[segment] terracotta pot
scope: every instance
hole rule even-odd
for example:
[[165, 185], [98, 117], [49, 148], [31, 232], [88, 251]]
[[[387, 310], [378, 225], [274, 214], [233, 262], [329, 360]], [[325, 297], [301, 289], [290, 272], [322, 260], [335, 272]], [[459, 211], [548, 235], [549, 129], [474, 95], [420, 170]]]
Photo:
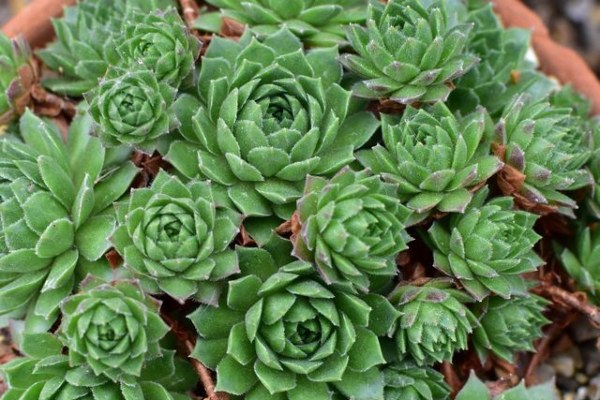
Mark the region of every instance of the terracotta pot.
[[539, 59], [541, 68], [545, 73], [558, 79], [564, 83], [570, 83], [580, 92], [587, 96], [593, 103], [593, 114], [600, 114], [600, 83], [595, 75], [586, 63], [576, 52], [557, 43], [551, 38], [548, 30], [536, 14], [518, 0], [492, 0], [497, 13], [507, 26], [526, 28], [533, 30], [533, 46]]
[[22, 34], [33, 47], [40, 47], [52, 39], [53, 31], [50, 21], [51, 19], [62, 15], [64, 6], [73, 5], [77, 0], [35, 0], [12, 19], [2, 28], [2, 32], [11, 37]]
[[[547, 29], [537, 15], [518, 0], [491, 0], [494, 4], [496, 10], [506, 26], [527, 28], [533, 30], [533, 45], [539, 58], [542, 70], [546, 73], [557, 78], [564, 83], [570, 83], [579, 91], [592, 100], [594, 114], [600, 114], [600, 83], [595, 75], [582, 58], [572, 50], [558, 44], [552, 40]], [[52, 30], [50, 19], [61, 15], [64, 6], [74, 4], [77, 0], [35, 0], [29, 6], [2, 28], [3, 32], [10, 36], [21, 34], [35, 47], [42, 46], [52, 38]]]

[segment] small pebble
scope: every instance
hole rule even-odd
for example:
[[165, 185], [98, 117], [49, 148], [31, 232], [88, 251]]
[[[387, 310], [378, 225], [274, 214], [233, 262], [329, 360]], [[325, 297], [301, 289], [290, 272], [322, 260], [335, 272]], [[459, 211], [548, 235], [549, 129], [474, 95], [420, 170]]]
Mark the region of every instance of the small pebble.
[[575, 393], [581, 385], [578, 383], [572, 378], [562, 377], [564, 376], [559, 375], [556, 379], [556, 384], [559, 389], [565, 392], [571, 392]]
[[556, 378], [556, 373], [555, 369], [551, 366], [545, 363], [539, 366], [536, 370], [535, 375], [535, 381], [538, 382], [546, 382]]
[[580, 372], [579, 372], [575, 374], [575, 379], [578, 383], [583, 385], [584, 384], [588, 383], [589, 379], [590, 378], [586, 375]]
[[595, 341], [594, 341], [581, 344], [581, 354], [583, 355], [584, 365], [584, 369], [585, 373], [589, 376], [594, 376], [600, 372], [600, 352], [596, 347]]
[[588, 396], [589, 400], [600, 400], [600, 376], [597, 376], [592, 379], [591, 380], [587, 388], [588, 390]]
[[580, 387], [577, 391], [577, 393], [575, 399], [578, 400], [587, 400], [588, 398], [587, 388], [585, 387]]
[[574, 340], [579, 343], [594, 339], [600, 338], [600, 332], [597, 328], [593, 327], [587, 318], [582, 318], [569, 327], [573, 335]]
[[570, 393], [565, 393], [563, 396], [563, 400], [576, 400], [576, 395], [573, 393], [572, 393], [568, 392]]
[[569, 378], [573, 376], [575, 372], [576, 367], [575, 366], [575, 360], [570, 355], [562, 353], [556, 356], [551, 359], [550, 363], [556, 371], [558, 375]]

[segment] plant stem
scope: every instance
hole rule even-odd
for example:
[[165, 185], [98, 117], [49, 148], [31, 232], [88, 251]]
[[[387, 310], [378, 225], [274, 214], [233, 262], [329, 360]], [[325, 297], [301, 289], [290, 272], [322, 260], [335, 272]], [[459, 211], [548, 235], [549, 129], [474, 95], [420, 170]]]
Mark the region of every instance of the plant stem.
[[[228, 400], [228, 396], [223, 393], [219, 393], [215, 392], [215, 386], [213, 380], [209, 371], [203, 364], [196, 360], [190, 357], [190, 360], [194, 368], [200, 379], [208, 397], [207, 396], [207, 400]], [[193, 352], [194, 346], [188, 339], [184, 342], [187, 350], [190, 354]]]
[[451, 363], [445, 361], [442, 365], [441, 369], [446, 381], [451, 387], [453, 397], [459, 392], [463, 385], [458, 376]]
[[592, 324], [596, 327], [600, 329], [600, 308], [597, 307], [589, 303], [585, 294], [581, 292], [573, 293], [567, 291], [556, 286], [544, 285], [535, 290], [537, 293], [550, 298], [555, 302], [561, 303], [587, 316]]
[[[212, 377], [208, 369], [201, 363], [192, 357], [188, 357], [194, 369], [199, 377], [207, 396], [206, 400], [229, 400], [227, 394], [223, 393], [217, 393], [215, 390], [215, 385]], [[183, 343], [186, 352], [188, 356], [192, 353], [194, 349], [193, 336], [176, 320], [167, 315], [163, 312], [161, 313], [162, 317], [168, 324], [180, 343]]]

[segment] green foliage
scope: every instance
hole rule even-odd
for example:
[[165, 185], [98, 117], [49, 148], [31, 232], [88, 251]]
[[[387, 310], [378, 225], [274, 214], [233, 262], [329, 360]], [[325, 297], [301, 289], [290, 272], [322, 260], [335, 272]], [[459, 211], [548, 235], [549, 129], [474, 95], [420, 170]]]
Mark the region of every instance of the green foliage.
[[420, 366], [428, 365], [436, 362], [451, 361], [453, 354], [457, 351], [466, 349], [468, 336], [478, 324], [475, 316], [464, 304], [473, 301], [468, 295], [451, 287], [451, 283], [445, 280], [433, 280], [422, 286], [400, 285], [388, 296], [391, 302], [401, 314], [395, 327], [394, 339], [398, 358], [402, 360], [410, 357]]
[[113, 53], [109, 48], [108, 59], [112, 65], [130, 65], [141, 64], [153, 72], [157, 80], [178, 87], [192, 71], [200, 50], [200, 42], [193, 36], [189, 32], [176, 9], [172, 8], [150, 14], [137, 8], [131, 8], [126, 16], [121, 35], [124, 41], [120, 42]]
[[517, 96], [505, 109], [496, 129], [498, 144], [503, 147], [503, 161], [514, 171], [524, 176], [524, 182], [513, 189], [528, 201], [536, 205], [551, 207], [568, 216], [573, 216], [572, 210], [577, 207], [576, 201], [562, 193], [592, 185], [593, 180], [591, 173], [583, 167], [590, 158], [591, 153], [584, 134], [571, 122], [571, 109], [554, 107], [544, 99], [527, 99], [527, 96]]
[[572, 119], [575, 119], [575, 122], [579, 123], [584, 130], [589, 130], [594, 120], [589, 118], [591, 114], [592, 110], [591, 111], [592, 106], [589, 100], [579, 93], [570, 85], [566, 85], [551, 94], [550, 99], [550, 103], [554, 106], [560, 108], [571, 108]]
[[371, 150], [359, 152], [356, 157], [363, 165], [391, 182], [398, 184], [398, 197], [415, 213], [413, 220], [423, 219], [433, 212], [464, 212], [472, 198], [472, 191], [485, 182], [501, 168], [502, 164], [497, 157], [490, 155], [491, 127], [489, 117], [483, 109], [458, 120], [443, 103], [438, 103], [431, 107], [423, 109], [407, 108], [399, 122], [390, 116], [383, 116], [383, 145], [378, 145]]
[[[284, 2], [276, 0], [251, 0], [242, 2], [237, 0], [207, 0], [209, 4], [220, 8], [222, 16], [229, 18], [249, 26], [251, 30], [261, 36], [267, 36], [276, 32], [284, 25], [307, 45], [313, 47], [332, 46], [338, 44], [345, 44], [345, 37], [344, 26], [351, 23], [364, 23], [368, 0], [289, 0]], [[194, 24], [196, 28], [213, 32], [219, 32], [221, 27], [221, 19], [218, 12], [203, 13]]]
[[477, 194], [468, 210], [462, 215], [453, 215], [445, 220], [435, 222], [428, 231], [428, 240], [434, 251], [434, 266], [447, 275], [458, 279], [463, 287], [475, 298], [480, 301], [493, 292], [507, 299], [513, 295], [523, 295], [527, 293], [526, 282], [521, 278], [521, 274], [534, 271], [544, 262], [533, 250], [533, 246], [541, 238], [532, 228], [538, 216], [527, 212], [513, 209], [513, 200], [509, 197], [498, 197], [485, 202], [489, 192], [485, 187]]
[[499, 395], [493, 396], [483, 382], [472, 371], [469, 379], [464, 387], [457, 395], [456, 400], [558, 400], [559, 398], [552, 381], [550, 381], [544, 384], [528, 388], [522, 383], [515, 387], [506, 391]]
[[513, 353], [520, 351], [536, 351], [532, 342], [542, 336], [541, 327], [551, 322], [544, 317], [543, 312], [548, 302], [544, 299], [534, 295], [524, 297], [515, 297], [507, 300], [499, 297], [490, 297], [481, 305], [480, 326], [474, 331], [474, 345], [482, 360], [486, 359], [490, 351], [497, 356], [509, 362], [513, 363]]
[[102, 257], [110, 247], [108, 238], [116, 226], [111, 204], [126, 192], [138, 170], [131, 162], [119, 162], [114, 165], [106, 165], [111, 156], [101, 145], [98, 139], [90, 136], [91, 124], [89, 117], [82, 115], [73, 122], [69, 131], [67, 144], [63, 142], [61, 135], [56, 126], [37, 117], [28, 111], [20, 120], [20, 134], [24, 140], [5, 140], [1, 142], [0, 155], [0, 217], [1, 221], [0, 244], [0, 314], [11, 312], [21, 316], [28, 308], [32, 330], [47, 330], [56, 319], [60, 302], [71, 293], [76, 281], [81, 279], [87, 270], [93, 270], [95, 274], [103, 274], [108, 267]]
[[21, 38], [10, 39], [0, 31], [0, 124], [5, 124], [15, 119], [24, 107], [23, 98], [27, 96], [28, 86], [32, 84], [35, 76], [35, 68], [31, 61], [31, 51], [28, 44]]
[[531, 35], [528, 30], [512, 28], [505, 29], [494, 12], [492, 4], [485, 3], [485, 5], [474, 7], [468, 14], [467, 20], [474, 24], [473, 32], [467, 45], [468, 50], [479, 57], [480, 63], [456, 81], [456, 88], [449, 97], [448, 102], [451, 108], [459, 110], [463, 113], [470, 113], [479, 106], [483, 106], [493, 115], [497, 115], [514, 94], [532, 85], [535, 77], [529, 72], [532, 68], [525, 60], [525, 55], [529, 48]]
[[59, 333], [61, 339], [69, 350], [69, 365], [73, 367], [80, 366], [88, 366], [95, 375], [108, 378], [112, 382], [134, 385], [142, 370], [144, 363], [161, 355], [159, 341], [168, 333], [168, 328], [158, 313], [159, 304], [143, 292], [140, 287], [127, 281], [121, 281], [114, 284], [108, 284], [96, 279], [90, 279], [83, 282], [81, 292], [67, 299], [61, 307], [63, 316]]
[[238, 232], [241, 219], [238, 214], [220, 205], [212, 190], [209, 182], [193, 181], [185, 185], [177, 178], [161, 171], [155, 179], [151, 187], [134, 190], [129, 199], [118, 207], [118, 227], [112, 238], [115, 247], [124, 258], [126, 266], [135, 276], [140, 278], [145, 289], [152, 293], [166, 293], [182, 302], [191, 297], [205, 303], [216, 304], [225, 279], [238, 271], [237, 255], [229, 246]]
[[372, 294], [368, 296], [368, 301], [379, 304], [377, 318], [372, 318], [372, 308], [367, 301], [333, 286], [328, 287], [316, 274], [311, 264], [301, 261], [295, 261], [279, 268], [270, 253], [263, 249], [239, 248], [241, 277], [230, 282], [228, 291], [218, 307], [204, 306], [189, 315], [200, 336], [192, 356], [217, 371], [217, 389], [252, 400], [256, 399], [323, 400], [330, 399], [330, 390], [334, 389], [348, 398], [359, 400], [381, 399], [383, 391], [383, 379], [376, 367], [385, 361], [375, 332], [387, 332], [397, 315], [390, 306], [381, 305], [388, 302], [383, 297]]
[[383, 371], [385, 387], [384, 392], [384, 400], [445, 400], [449, 398], [450, 394], [450, 389], [448, 385], [444, 380], [444, 376], [432, 368], [425, 366], [418, 366], [412, 362], [390, 363]]
[[184, 124], [180, 130], [184, 140], [173, 143], [166, 157], [180, 173], [190, 178], [198, 177], [209, 179], [227, 189], [230, 199], [245, 216], [267, 216], [273, 213], [282, 218], [290, 218], [295, 208], [295, 202], [301, 195], [306, 175], [332, 175], [354, 160], [353, 152], [367, 141], [379, 126], [377, 119], [366, 111], [352, 112], [356, 108], [349, 92], [340, 87], [341, 68], [336, 60], [337, 52], [335, 48], [315, 49], [304, 54], [300, 41], [287, 30], [281, 30], [261, 42], [247, 33], [239, 42], [214, 37], [202, 62], [199, 74], [200, 102], [188, 96], [181, 97], [175, 106], [181, 119], [191, 117], [191, 123]]
[[562, 264], [568, 273], [575, 281], [579, 287], [588, 292], [597, 300], [596, 297], [600, 291], [600, 235], [597, 230], [587, 227], [577, 233], [574, 239], [574, 244], [573, 249], [565, 248], [558, 251], [559, 257]]
[[48, 67], [60, 73], [62, 77], [46, 80], [45, 85], [52, 90], [72, 96], [79, 96], [97, 86], [98, 79], [106, 73], [109, 65], [107, 55], [115, 46], [115, 38], [119, 36], [123, 28], [123, 18], [129, 8], [138, 8], [143, 12], [153, 12], [159, 8], [165, 8], [172, 4], [172, 0], [87, 0], [78, 2], [75, 6], [67, 7], [62, 18], [53, 21], [54, 30], [57, 37], [56, 41], [37, 53]]
[[369, 290], [369, 276], [382, 276], [388, 279], [397, 274], [395, 259], [399, 252], [405, 249], [408, 238], [403, 225], [410, 213], [396, 198], [397, 185], [383, 183], [378, 175], [370, 175], [367, 171], [357, 172], [344, 168], [329, 181], [316, 177], [308, 177], [304, 193], [298, 204], [298, 216], [302, 227], [294, 242], [296, 256], [316, 264], [320, 274], [327, 283], [348, 283], [355, 288], [365, 291]]
[[357, 54], [346, 54], [340, 60], [348, 69], [364, 79], [354, 86], [353, 90], [355, 95], [371, 99], [387, 98], [403, 104], [445, 101], [452, 90], [452, 81], [468, 72], [478, 61], [477, 57], [465, 50], [473, 25], [457, 21], [454, 8], [448, 6], [445, 0], [424, 1], [414, 0], [390, 0], [385, 5], [378, 1], [372, 0], [369, 8], [366, 27], [353, 24], [348, 30], [348, 39], [353, 49]]
[[[34, 400], [75, 400], [184, 400], [189, 398], [181, 393], [193, 387], [197, 379], [190, 371], [189, 363], [175, 357], [175, 351], [164, 351], [161, 357], [155, 359], [145, 365], [138, 380], [129, 386], [116, 383], [104, 376], [98, 376], [87, 366], [71, 366], [67, 355], [62, 354], [62, 345], [55, 335], [47, 333], [26, 335], [22, 344], [22, 350], [27, 357], [17, 358], [4, 365], [1, 369], [6, 378], [9, 389], [4, 395], [3, 399]], [[156, 373], [159, 368], [160, 374]]]
[[568, 107], [572, 109], [571, 114], [568, 120], [568, 124], [581, 135], [585, 144], [589, 145], [592, 151], [590, 159], [587, 166], [593, 177], [593, 187], [588, 193], [586, 204], [586, 217], [590, 217], [596, 220], [600, 220], [600, 124], [597, 116], [591, 117], [592, 111], [592, 105], [590, 101], [577, 92], [570, 86], [565, 86], [558, 91], [554, 92], [550, 98], [551, 104], [556, 107]]
[[118, 67], [111, 68], [95, 89], [87, 94], [90, 104], [90, 113], [98, 126], [100, 136], [105, 144], [109, 146], [117, 146], [123, 144], [133, 146], [143, 151], [150, 153], [158, 146], [159, 139], [168, 133], [179, 124], [172, 107], [176, 94], [176, 89], [158, 80], [156, 75], [151, 71], [143, 68], [125, 69]]
[[[0, 157], [0, 327], [9, 325], [21, 357], [2, 367], [9, 388], [4, 400], [183, 400], [203, 394], [191, 365], [175, 356], [175, 350], [212, 370], [217, 389], [233, 400], [448, 400], [452, 395], [438, 363], [470, 360], [476, 351], [484, 365], [489, 355], [512, 362], [517, 352], [534, 351], [533, 341], [541, 336], [546, 301], [529, 293], [542, 261], [560, 258], [571, 278], [597, 302], [600, 237], [591, 221], [600, 220], [600, 124], [590, 116], [591, 103], [538, 70], [528, 31], [504, 28], [487, 0], [207, 0], [195, 24], [201, 33], [189, 29], [195, 9], [170, 0], [86, 0], [66, 9], [64, 17], [54, 21], [57, 40], [40, 52], [49, 93], [38, 90], [36, 67], [24, 42], [0, 37], [0, 125]], [[527, 389], [521, 385], [495, 396], [495, 400], [549, 400], [555, 398], [549, 385]], [[457, 400], [492, 400], [492, 393], [473, 374]], [[573, 226], [580, 230], [571, 248], [535, 246], [542, 234], [560, 241]], [[45, 116], [61, 110], [56, 125], [25, 110], [29, 106]], [[60, 96], [85, 97], [71, 122], [71, 101]]]

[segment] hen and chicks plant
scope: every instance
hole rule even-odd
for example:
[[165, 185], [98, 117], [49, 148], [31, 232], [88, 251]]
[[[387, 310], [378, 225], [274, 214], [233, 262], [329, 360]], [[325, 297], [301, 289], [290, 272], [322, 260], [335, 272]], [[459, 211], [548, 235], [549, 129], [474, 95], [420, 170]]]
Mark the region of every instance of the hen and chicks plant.
[[[452, 391], [439, 369], [467, 354], [484, 364], [496, 357], [511, 363], [518, 352], [535, 351], [534, 341], [542, 336], [549, 302], [531, 293], [537, 282], [532, 276], [545, 262], [539, 246], [550, 247], [542, 226], [550, 217], [582, 229], [574, 243], [556, 243], [555, 252], [579, 286], [595, 295], [598, 277], [594, 259], [599, 247], [593, 222], [597, 220], [598, 124], [589, 117], [589, 105], [570, 89], [558, 87], [537, 69], [529, 54], [529, 31], [504, 28], [490, 6], [478, 0], [289, 0], [206, 0], [195, 23], [185, 19], [174, 1], [82, 0], [53, 23], [57, 39], [36, 54], [53, 74], [44, 73], [41, 83], [48, 90], [81, 103], [67, 131], [24, 108], [37, 70], [25, 43], [0, 39], [0, 113], [0, 124], [17, 123], [0, 141], [0, 309], [2, 325], [11, 324], [22, 356], [2, 367], [8, 384], [7, 400], [117, 399], [180, 400], [210, 394], [209, 376], [217, 390], [237, 400], [446, 400]], [[495, 398], [525, 400], [555, 398], [550, 385], [526, 389], [522, 384]], [[492, 399], [485, 385], [473, 374], [456, 399]], [[201, 372], [205, 392], [201, 392], [187, 355]]]

